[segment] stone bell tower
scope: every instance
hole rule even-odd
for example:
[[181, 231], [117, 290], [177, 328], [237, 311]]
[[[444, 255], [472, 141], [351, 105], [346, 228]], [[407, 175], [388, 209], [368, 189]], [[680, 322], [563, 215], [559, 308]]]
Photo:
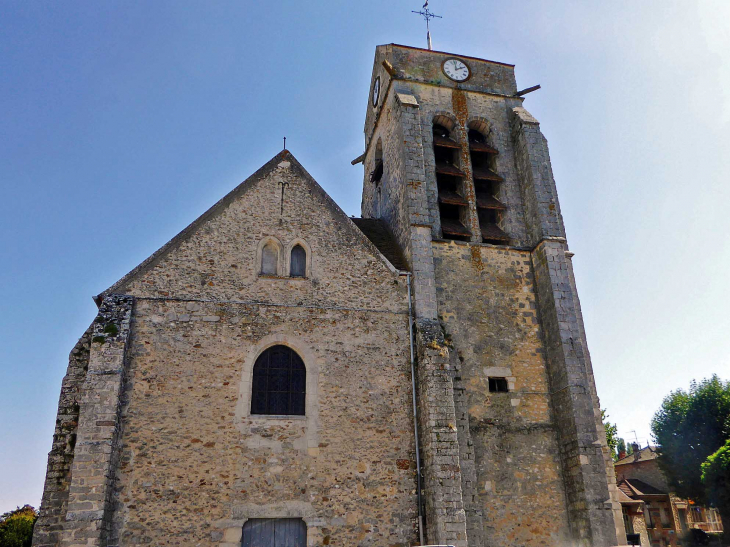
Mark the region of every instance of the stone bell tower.
[[567, 242], [546, 142], [536, 119], [521, 106], [512, 65], [458, 55], [391, 44], [377, 47], [365, 125], [364, 183], [361, 215], [385, 222], [401, 246], [413, 276], [418, 364], [418, 404], [427, 542], [463, 546], [553, 545], [610, 546], [625, 543], [612, 463], [606, 443]]

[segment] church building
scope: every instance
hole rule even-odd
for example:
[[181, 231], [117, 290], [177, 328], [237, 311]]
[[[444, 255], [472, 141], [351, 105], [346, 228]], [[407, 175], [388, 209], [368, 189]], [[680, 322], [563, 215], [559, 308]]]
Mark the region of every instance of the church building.
[[608, 547], [627, 543], [612, 462], [608, 451], [574, 277], [546, 141], [516, 85], [513, 65], [454, 54], [392, 44], [377, 46], [365, 119], [365, 152], [352, 163], [363, 165], [362, 218], [348, 218], [289, 151], [283, 150], [140, 265], [95, 298], [99, 313], [72, 351], [61, 395], [34, 547], [121, 547], [144, 546], [261, 547], [450, 545], [456, 547]]

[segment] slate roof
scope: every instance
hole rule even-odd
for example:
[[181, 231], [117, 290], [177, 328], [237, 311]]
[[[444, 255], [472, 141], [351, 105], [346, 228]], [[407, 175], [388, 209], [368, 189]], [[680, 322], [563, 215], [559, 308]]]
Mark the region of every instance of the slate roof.
[[622, 490], [619, 485], [618, 497], [618, 501], [622, 504], [627, 505], [633, 505], [642, 504], [643, 502], [642, 500], [638, 500], [632, 499]]
[[643, 481], [636, 479], [624, 479], [618, 483], [618, 489], [629, 497], [633, 498], [645, 496], [664, 496], [668, 495], [667, 492], [664, 492]]
[[627, 456], [621, 459], [614, 463], [614, 466], [629, 464], [637, 462], [653, 460], [659, 457], [658, 451], [656, 446], [648, 446], [641, 449], [638, 453], [638, 458], [633, 454]]
[[405, 259], [395, 238], [384, 221], [380, 219], [350, 218], [354, 223], [377, 248], [386, 259], [397, 269], [403, 271], [408, 269]]

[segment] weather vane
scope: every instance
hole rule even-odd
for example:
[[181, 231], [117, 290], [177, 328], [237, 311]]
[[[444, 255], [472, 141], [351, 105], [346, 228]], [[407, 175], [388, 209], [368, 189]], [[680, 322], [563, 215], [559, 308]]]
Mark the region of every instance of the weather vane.
[[430, 1], [426, 0], [423, 6], [423, 11], [416, 11], [412, 10], [412, 12], [423, 16], [426, 22], [427, 28], [427, 37], [428, 49], [432, 51], [432, 45], [430, 31], [430, 19], [435, 18], [441, 18], [443, 17], [433, 14], [428, 8], [429, 2]]

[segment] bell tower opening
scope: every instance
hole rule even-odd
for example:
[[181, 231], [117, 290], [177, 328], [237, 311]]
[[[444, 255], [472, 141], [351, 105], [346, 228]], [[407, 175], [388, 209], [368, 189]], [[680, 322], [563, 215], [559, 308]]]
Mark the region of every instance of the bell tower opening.
[[468, 241], [472, 233], [466, 228], [469, 213], [468, 208], [469, 204], [465, 196], [464, 180], [467, 175], [458, 167], [461, 145], [452, 139], [449, 125], [453, 129], [453, 122], [444, 116], [437, 116], [433, 124], [433, 145], [438, 201], [439, 218], [444, 239]]
[[502, 184], [504, 180], [496, 171], [496, 157], [500, 152], [488, 143], [488, 128], [484, 122], [471, 122], [467, 133], [474, 185], [476, 205], [482, 242], [500, 245], [506, 245], [509, 241], [509, 237], [500, 227], [506, 207], [499, 199]]

